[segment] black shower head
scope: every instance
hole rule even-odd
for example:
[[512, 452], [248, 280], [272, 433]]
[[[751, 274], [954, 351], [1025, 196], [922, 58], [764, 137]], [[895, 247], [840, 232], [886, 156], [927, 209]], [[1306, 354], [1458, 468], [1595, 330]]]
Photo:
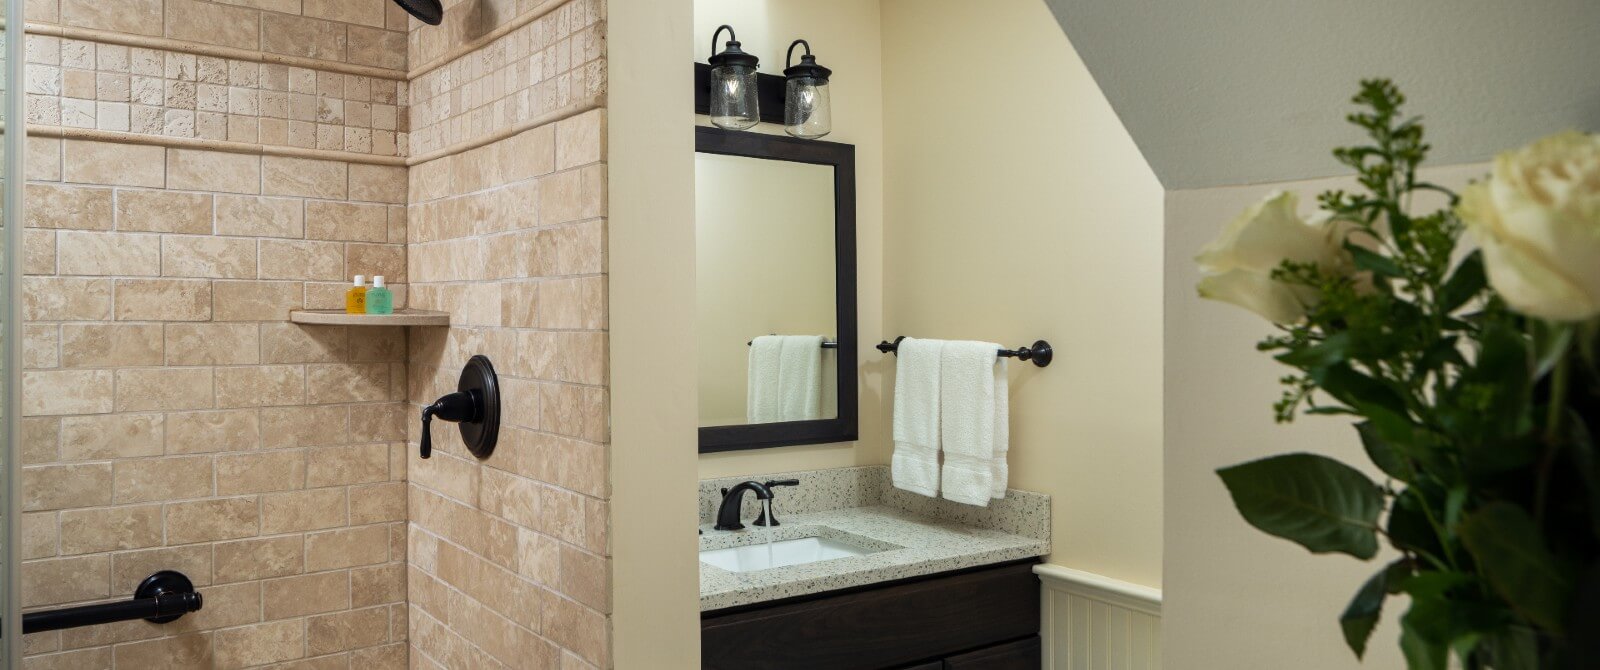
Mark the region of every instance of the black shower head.
[[443, 10], [439, 0], [396, 0], [396, 3], [416, 18], [430, 25], [439, 25], [443, 17]]

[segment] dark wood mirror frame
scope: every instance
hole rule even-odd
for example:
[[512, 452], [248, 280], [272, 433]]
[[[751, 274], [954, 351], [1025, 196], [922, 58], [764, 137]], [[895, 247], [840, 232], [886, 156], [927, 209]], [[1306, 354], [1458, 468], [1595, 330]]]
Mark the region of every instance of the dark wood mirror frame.
[[837, 416], [831, 419], [704, 427], [699, 428], [699, 453], [709, 453], [823, 443], [851, 442], [858, 439], [858, 348], [857, 300], [855, 151], [853, 145], [707, 127], [696, 127], [696, 152], [825, 165], [834, 167], [834, 182], [837, 351]]

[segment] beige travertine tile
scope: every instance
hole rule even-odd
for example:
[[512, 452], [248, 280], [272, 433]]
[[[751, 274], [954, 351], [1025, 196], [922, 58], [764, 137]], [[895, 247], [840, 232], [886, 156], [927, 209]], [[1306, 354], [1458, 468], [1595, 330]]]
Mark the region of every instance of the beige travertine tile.
[[407, 265], [405, 245], [379, 244], [362, 244], [352, 243], [346, 245], [346, 263], [351, 273], [361, 273], [370, 276], [380, 275], [385, 276], [387, 282], [402, 283], [407, 282]]
[[113, 410], [112, 398], [113, 388], [112, 372], [108, 370], [41, 370], [22, 372], [22, 411], [24, 416], [107, 413]]
[[212, 646], [212, 635], [208, 633], [189, 633], [174, 636], [120, 645], [113, 648], [117, 666], [132, 668], [162, 668], [166, 670], [212, 670], [215, 661]]
[[[134, 592], [141, 581], [157, 571], [167, 569], [183, 572], [198, 586], [206, 586], [212, 583], [212, 551], [210, 545], [188, 545], [179, 547], [170, 547], [117, 553], [113, 555], [112, 580], [112, 595], [126, 595]], [[211, 592], [204, 593], [207, 607], [213, 605]]]
[[543, 328], [591, 330], [604, 329], [606, 325], [604, 277], [586, 277], [582, 278], [552, 280], [542, 283], [540, 289], [540, 323]]
[[216, 196], [215, 226], [217, 234], [266, 237], [301, 238], [304, 234], [304, 218], [302, 202], [298, 199], [243, 196]]
[[555, 124], [556, 145], [556, 169], [563, 170], [598, 162], [604, 158], [605, 140], [604, 110], [596, 109], [561, 121]]
[[[173, 189], [253, 194], [261, 192], [261, 157], [250, 155], [208, 150], [174, 148], [167, 152], [167, 170], [168, 188]], [[203, 4], [183, 0], [188, 4]]]
[[[261, 582], [249, 582], [245, 583], [211, 586], [205, 590], [206, 607], [200, 611], [188, 616], [194, 617], [193, 626], [198, 629], [210, 630], [259, 622], [261, 621]], [[209, 549], [211, 545], [203, 545]]]
[[542, 224], [555, 224], [583, 219], [585, 209], [583, 176], [580, 169], [572, 169], [542, 177], [540, 181], [539, 192], [540, 197], [539, 210]]
[[60, 0], [60, 21], [67, 25], [124, 33], [160, 36], [162, 31], [162, 0], [137, 0], [117, 5], [111, 5], [95, 0]]
[[270, 580], [264, 583], [263, 601], [265, 616], [268, 620], [334, 611], [349, 608], [349, 572], [337, 571]]
[[260, 362], [260, 349], [259, 332], [256, 324], [244, 323], [173, 323], [165, 325], [166, 364], [179, 366], [202, 365], [232, 365], [255, 364]]
[[268, 195], [282, 195], [334, 199], [346, 198], [348, 181], [347, 164], [342, 162], [272, 156], [263, 157], [264, 193]]
[[197, 277], [242, 279], [256, 277], [256, 241], [251, 239], [205, 236], [188, 236], [168, 235], [161, 238], [161, 275], [172, 277]]
[[354, 528], [346, 528], [307, 534], [305, 538], [305, 569], [310, 572], [379, 564], [389, 560], [387, 527], [382, 525], [372, 525]]
[[74, 324], [70, 323], [61, 325], [61, 351], [62, 365], [66, 367], [103, 367], [160, 365], [164, 357], [164, 348], [161, 324]]
[[111, 230], [113, 226], [113, 189], [49, 184], [27, 184], [25, 188], [26, 210], [26, 226], [33, 228], [92, 230]]
[[23, 509], [29, 511], [84, 507], [110, 504], [112, 499], [112, 466], [104, 463], [51, 466], [22, 467], [20, 480]]
[[60, 181], [62, 172], [61, 139], [29, 135], [26, 139], [26, 167], [29, 180], [50, 181]]
[[165, 448], [168, 454], [185, 454], [252, 450], [258, 447], [261, 431], [258, 411], [251, 409], [231, 410], [171, 413], [166, 415], [165, 428], [166, 437]]
[[350, 523], [357, 524], [406, 521], [406, 486], [404, 482], [390, 482], [350, 487], [349, 492]]
[[264, 279], [328, 280], [338, 281], [344, 278], [345, 261], [343, 245], [336, 242], [263, 239], [259, 241], [260, 265], [260, 276]]
[[21, 540], [17, 557], [25, 560], [50, 557], [57, 554], [58, 534], [59, 529], [56, 512], [38, 512], [21, 514]]
[[573, 386], [562, 384], [547, 384], [540, 387], [543, 427], [555, 433], [598, 442], [605, 441], [608, 437], [606, 426], [607, 418], [606, 393], [603, 388]]
[[216, 668], [241, 668], [296, 659], [303, 657], [305, 640], [303, 621], [298, 620], [276, 621], [217, 631], [214, 635], [213, 645]]
[[217, 543], [214, 547], [215, 555], [214, 576], [217, 583], [226, 583], [295, 575], [304, 572], [304, 536], [296, 534], [285, 536]]
[[347, 522], [346, 507], [347, 501], [345, 488], [327, 488], [263, 495], [261, 503], [262, 511], [262, 533], [269, 534], [313, 530], [342, 526]]
[[76, 140], [64, 140], [64, 180], [68, 182], [126, 186], [161, 187], [165, 184], [165, 147], [152, 145]]
[[20, 460], [16, 465], [30, 465], [57, 461], [58, 456], [58, 447], [61, 440], [62, 420], [53, 416], [23, 418], [20, 422], [20, 441], [19, 452]]
[[115, 283], [115, 316], [118, 321], [136, 320], [141, 321], [205, 321], [211, 318], [212, 283], [203, 280], [146, 279], [117, 279]]
[[23, 346], [22, 369], [43, 369], [60, 367], [60, 328], [54, 324], [38, 325], [28, 324], [23, 326]]
[[212, 221], [213, 195], [165, 191], [122, 190], [116, 194], [116, 226], [119, 231], [130, 231], [207, 234], [213, 231]]
[[364, 25], [381, 28], [385, 26], [385, 4], [379, 0], [303, 0], [303, 11], [305, 15], [340, 22]]
[[260, 366], [219, 368], [216, 372], [217, 386], [217, 402], [220, 407], [276, 406], [305, 404], [306, 395], [306, 374], [304, 368], [294, 365], [266, 365]]
[[412, 407], [402, 403], [364, 404], [351, 406], [351, 442], [401, 442], [407, 439], [406, 431], [412, 418]]
[[25, 230], [24, 235], [24, 274], [47, 275], [55, 274], [56, 260], [56, 232], [49, 230]]
[[343, 61], [346, 57], [346, 25], [309, 18], [277, 14], [266, 14], [263, 19], [263, 51], [320, 60]]
[[57, 235], [57, 271], [62, 275], [139, 276], [155, 276], [161, 274], [160, 241], [159, 236], [153, 235], [98, 232], [62, 231]]
[[283, 322], [283, 323], [260, 323], [261, 350], [265, 363], [288, 363], [333, 362], [344, 360], [347, 354], [349, 336], [347, 328], [340, 326], [305, 325]]
[[302, 488], [305, 480], [305, 454], [299, 450], [278, 450], [271, 451], [220, 456], [216, 460], [217, 495], [232, 495], [290, 490]]
[[394, 556], [396, 561], [383, 565], [354, 569], [350, 570], [352, 589], [352, 607], [363, 607], [382, 604], [401, 603], [406, 599], [405, 569], [406, 563], [400, 561], [404, 556]]
[[23, 279], [24, 301], [23, 319], [27, 321], [92, 321], [109, 319], [111, 314], [112, 280], [88, 278], [28, 277]]
[[307, 648], [310, 655], [321, 655], [378, 645], [387, 641], [389, 629], [389, 615], [386, 607], [367, 608], [311, 617], [307, 620]]
[[505, 141], [499, 154], [501, 172], [506, 181], [515, 181], [548, 174], [555, 169], [555, 143], [556, 125], [547, 124], [519, 134]]
[[61, 421], [61, 459], [66, 460], [82, 460], [124, 458], [159, 455], [163, 452], [164, 420], [160, 414], [112, 414], [108, 415], [67, 417]]
[[263, 448], [272, 449], [315, 445], [342, 444], [348, 441], [349, 431], [348, 406], [305, 406], [288, 408], [262, 408], [262, 420]]
[[305, 286], [298, 282], [268, 281], [219, 281], [214, 283], [214, 321], [279, 321], [287, 319], [290, 310], [301, 308]]
[[113, 463], [113, 502], [120, 504], [195, 498], [212, 495], [212, 460], [205, 456], [183, 456], [154, 459], [124, 460]]
[[242, 538], [256, 535], [260, 525], [260, 508], [257, 498], [253, 497], [227, 498], [191, 502], [173, 503], [166, 505], [167, 541], [169, 545]]
[[163, 525], [160, 505], [138, 505], [95, 509], [62, 511], [60, 519], [60, 548], [62, 556], [144, 548], [161, 545], [163, 538]]
[[311, 448], [307, 454], [306, 482], [308, 487], [316, 487], [381, 482], [390, 479], [388, 446], [381, 444], [366, 445], [347, 445]]
[[122, 411], [199, 409], [212, 407], [214, 403], [213, 375], [211, 368], [170, 368], [148, 369], [121, 369], [116, 371], [116, 411]]
[[386, 205], [341, 202], [307, 201], [306, 206], [306, 236], [311, 239], [350, 241], [383, 242], [387, 240], [388, 210]]
[[389, 367], [384, 364], [314, 364], [307, 366], [308, 401], [313, 404], [381, 401], [389, 398]]
[[609, 656], [609, 635], [604, 615], [570, 600], [562, 598], [546, 598], [543, 602], [543, 627], [541, 631], [550, 639], [565, 648], [583, 657], [587, 661], [606, 668]]
[[397, 204], [406, 204], [408, 190], [406, 169], [399, 167], [362, 164], [352, 163], [349, 168], [349, 196], [351, 200]]
[[[83, 649], [26, 657], [25, 665], [26, 670], [109, 670], [112, 666], [112, 647], [100, 647], [89, 649]], [[32, 648], [26, 648], [25, 654], [36, 653]], [[34, 4], [27, 5], [31, 15]]]
[[255, 10], [190, 0], [166, 0], [165, 23], [164, 35], [169, 38], [199, 42], [252, 50], [259, 48], [260, 12]]
[[406, 65], [406, 33], [351, 25], [348, 29], [348, 61], [353, 64], [398, 70], [404, 70]]
[[112, 559], [107, 553], [77, 557], [50, 559], [23, 563], [21, 590], [22, 606], [29, 607], [104, 598], [110, 594], [109, 574]]

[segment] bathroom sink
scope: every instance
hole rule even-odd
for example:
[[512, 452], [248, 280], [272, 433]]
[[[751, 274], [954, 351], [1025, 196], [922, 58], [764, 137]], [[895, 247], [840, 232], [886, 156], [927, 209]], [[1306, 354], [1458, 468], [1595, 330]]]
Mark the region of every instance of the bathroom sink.
[[731, 572], [749, 572], [773, 568], [799, 565], [835, 559], [866, 555], [880, 550], [866, 548], [851, 543], [825, 537], [805, 537], [758, 544], [711, 550], [700, 551], [700, 562]]

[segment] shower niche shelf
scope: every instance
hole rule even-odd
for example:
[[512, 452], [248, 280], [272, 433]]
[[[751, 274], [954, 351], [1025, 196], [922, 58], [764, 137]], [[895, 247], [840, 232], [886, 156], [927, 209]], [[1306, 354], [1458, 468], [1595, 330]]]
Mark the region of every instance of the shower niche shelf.
[[450, 326], [450, 314], [445, 312], [415, 309], [398, 309], [394, 313], [385, 315], [367, 314], [349, 314], [342, 310], [291, 310], [290, 319], [293, 323], [322, 325], [368, 326]]

